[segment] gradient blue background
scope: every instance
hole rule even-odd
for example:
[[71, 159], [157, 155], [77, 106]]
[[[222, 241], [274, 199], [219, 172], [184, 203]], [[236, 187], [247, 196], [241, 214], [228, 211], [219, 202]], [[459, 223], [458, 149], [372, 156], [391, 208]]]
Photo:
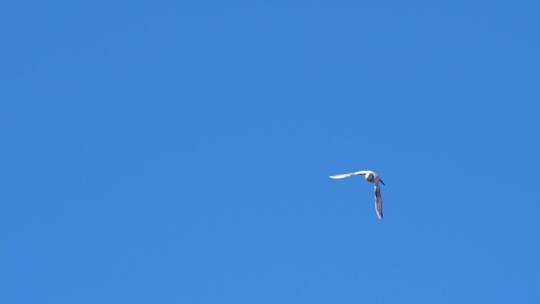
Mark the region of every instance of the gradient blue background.
[[[540, 194], [538, 186], [540, 163], [539, 83], [540, 73], [539, 5], [532, 1], [245, 1], [192, 1], [13, 1], [0, 4], [1, 76], [0, 303], [11, 303], [499, 303], [540, 303]], [[385, 220], [376, 220], [371, 186], [359, 179], [331, 181], [327, 175], [365, 168], [377, 170], [388, 184], [383, 190]]]

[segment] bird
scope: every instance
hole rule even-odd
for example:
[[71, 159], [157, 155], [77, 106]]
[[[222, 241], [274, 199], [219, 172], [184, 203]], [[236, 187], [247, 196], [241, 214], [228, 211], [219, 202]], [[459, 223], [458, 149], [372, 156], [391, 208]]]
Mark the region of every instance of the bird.
[[357, 175], [361, 175], [370, 183], [374, 184], [375, 204], [375, 210], [378, 218], [382, 220], [383, 218], [383, 211], [382, 204], [381, 189], [380, 184], [385, 185], [383, 181], [376, 172], [369, 170], [361, 170], [357, 171], [348, 173], [334, 175], [328, 176], [332, 179], [342, 179], [347, 178], [351, 176]]

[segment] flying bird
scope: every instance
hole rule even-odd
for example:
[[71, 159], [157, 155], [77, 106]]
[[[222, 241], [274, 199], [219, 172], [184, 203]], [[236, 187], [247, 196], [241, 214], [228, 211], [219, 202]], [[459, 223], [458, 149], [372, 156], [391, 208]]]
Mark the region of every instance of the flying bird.
[[380, 178], [378, 174], [373, 171], [367, 170], [361, 170], [355, 172], [333, 175], [331, 175], [330, 178], [335, 179], [342, 179], [347, 178], [351, 176], [357, 175], [361, 175], [370, 183], [374, 183], [375, 203], [375, 208], [378, 219], [383, 219], [382, 199], [381, 196], [380, 184], [385, 185], [381, 178]]

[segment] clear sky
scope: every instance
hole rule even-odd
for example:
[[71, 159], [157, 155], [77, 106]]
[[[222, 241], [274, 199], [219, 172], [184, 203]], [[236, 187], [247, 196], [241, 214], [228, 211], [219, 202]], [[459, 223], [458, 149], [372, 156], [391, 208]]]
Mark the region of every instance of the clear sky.
[[[540, 70], [539, 5], [534, 1], [194, 1], [27, 1], [5, 1], [0, 6], [1, 57], [0, 82], [1, 191], [0, 196], [0, 303], [132, 303], [247, 303], [540, 303], [540, 195], [537, 176], [540, 169]], [[376, 219], [371, 186], [359, 178], [333, 181], [327, 175], [359, 169], [374, 169], [383, 176], [384, 221]]]

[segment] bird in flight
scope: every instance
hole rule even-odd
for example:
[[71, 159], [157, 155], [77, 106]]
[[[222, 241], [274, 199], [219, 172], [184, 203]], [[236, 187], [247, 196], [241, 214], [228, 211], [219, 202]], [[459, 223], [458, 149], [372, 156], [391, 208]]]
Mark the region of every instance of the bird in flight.
[[380, 178], [378, 174], [373, 171], [367, 170], [362, 170], [354, 172], [334, 175], [331, 175], [330, 178], [335, 179], [343, 179], [352, 176], [357, 175], [361, 175], [370, 183], [374, 183], [375, 203], [375, 207], [376, 213], [378, 218], [382, 220], [383, 218], [382, 200], [381, 195], [380, 184], [385, 185], [381, 178]]

